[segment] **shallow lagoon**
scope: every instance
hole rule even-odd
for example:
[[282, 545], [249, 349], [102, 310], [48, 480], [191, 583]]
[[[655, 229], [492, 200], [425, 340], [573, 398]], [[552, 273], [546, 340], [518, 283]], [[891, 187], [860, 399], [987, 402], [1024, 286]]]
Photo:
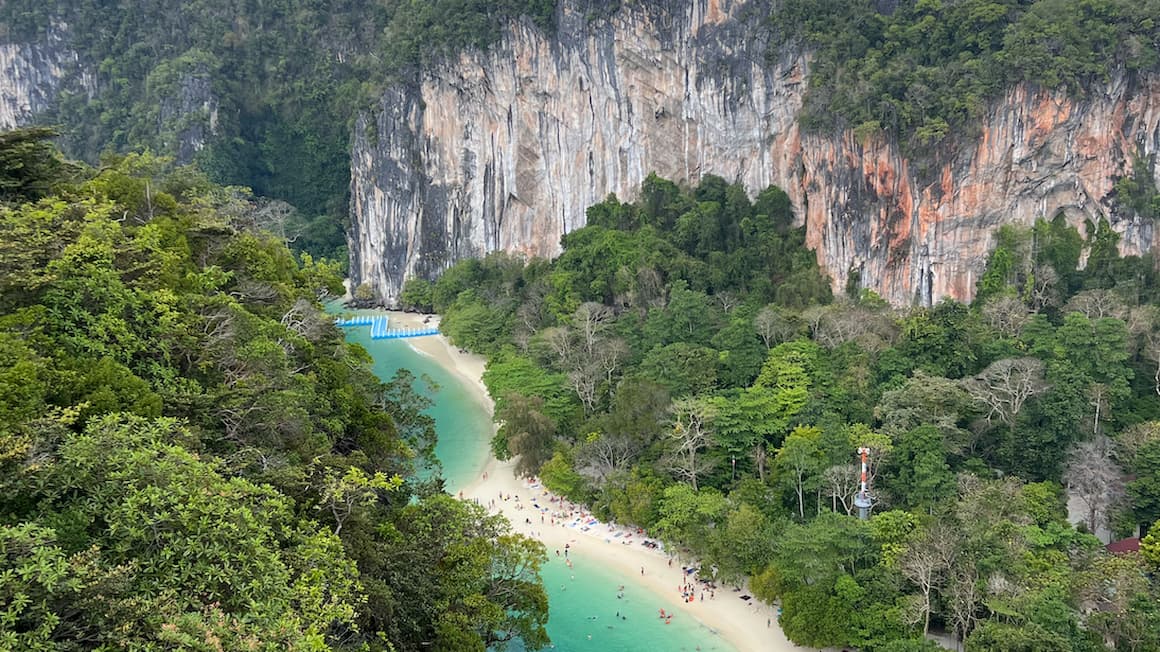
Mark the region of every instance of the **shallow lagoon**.
[[[735, 652], [734, 648], [705, 626], [681, 613], [667, 624], [659, 616], [660, 609], [670, 612], [677, 609], [676, 601], [662, 598], [643, 588], [627, 583], [622, 598], [616, 598], [622, 579], [595, 564], [588, 564], [582, 554], [572, 554], [574, 566], [571, 570], [549, 550], [549, 560], [542, 572], [550, 603], [550, 618], [547, 628], [555, 649], [564, 652]], [[347, 340], [362, 345], [374, 359], [373, 369], [380, 379], [389, 380], [399, 368], [406, 368], [419, 377], [427, 375], [440, 387], [428, 412], [434, 418], [439, 439], [436, 451], [443, 465], [447, 490], [453, 493], [479, 476], [488, 458], [491, 427], [489, 415], [460, 377], [408, 346], [404, 340], [371, 340], [368, 327], [347, 328]], [[508, 646], [512, 652], [523, 652], [519, 643]]]

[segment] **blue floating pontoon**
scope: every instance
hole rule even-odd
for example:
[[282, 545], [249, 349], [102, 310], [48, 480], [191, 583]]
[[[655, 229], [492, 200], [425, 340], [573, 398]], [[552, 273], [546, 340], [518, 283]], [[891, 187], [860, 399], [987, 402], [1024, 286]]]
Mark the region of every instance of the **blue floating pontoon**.
[[372, 339], [396, 339], [435, 335], [439, 334], [439, 330], [435, 328], [418, 328], [390, 329], [388, 316], [356, 316], [347, 319], [337, 318], [334, 323], [340, 327], [347, 327], [370, 326]]

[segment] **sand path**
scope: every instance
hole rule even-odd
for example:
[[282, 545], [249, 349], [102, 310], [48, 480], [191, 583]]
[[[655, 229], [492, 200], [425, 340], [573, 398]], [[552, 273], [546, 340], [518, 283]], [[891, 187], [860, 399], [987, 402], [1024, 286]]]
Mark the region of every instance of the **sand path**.
[[[557, 514], [568, 514], [567, 501], [556, 501], [542, 486], [514, 477], [512, 462], [500, 462], [490, 457], [479, 479], [462, 488], [462, 498], [474, 500], [508, 517], [516, 531], [534, 537], [545, 545], [550, 557], [567, 546], [588, 563], [595, 563], [615, 572], [625, 584], [646, 588], [666, 602], [676, 602], [684, 613], [716, 631], [740, 652], [777, 652], [804, 649], [788, 641], [778, 626], [774, 610], [756, 600], [744, 601], [730, 587], [718, 587], [715, 598], [702, 600], [699, 588], [694, 603], [683, 602], [677, 588], [686, 581], [681, 561], [674, 559], [671, 564], [666, 553], [643, 546], [641, 534], [599, 522], [589, 527], [590, 516], [571, 527], [576, 518], [566, 516], [555, 520]], [[406, 339], [411, 347], [464, 379], [481, 405], [491, 412], [494, 406], [482, 382], [486, 360], [480, 356], [462, 352], [440, 335]], [[410, 327], [438, 324], [438, 317], [396, 312], [390, 312], [391, 326]]]

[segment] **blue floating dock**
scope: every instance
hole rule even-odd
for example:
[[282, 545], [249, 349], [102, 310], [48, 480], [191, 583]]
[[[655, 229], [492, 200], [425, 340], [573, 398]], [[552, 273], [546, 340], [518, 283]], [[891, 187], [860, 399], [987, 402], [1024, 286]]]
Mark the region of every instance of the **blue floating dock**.
[[357, 316], [345, 319], [336, 317], [335, 324], [339, 327], [349, 327], [370, 326], [372, 339], [397, 339], [422, 336], [439, 335], [439, 328], [413, 328], [393, 329], [389, 328], [389, 318], [385, 316]]

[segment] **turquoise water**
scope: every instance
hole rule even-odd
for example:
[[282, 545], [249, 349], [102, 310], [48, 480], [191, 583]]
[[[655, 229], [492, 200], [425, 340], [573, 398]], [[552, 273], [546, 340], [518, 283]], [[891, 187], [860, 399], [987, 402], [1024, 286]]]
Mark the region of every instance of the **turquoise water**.
[[[617, 598], [618, 587], [624, 582], [611, 572], [586, 560], [582, 554], [572, 554], [573, 568], [568, 570], [563, 560], [552, 556], [541, 572], [550, 602], [550, 616], [547, 628], [555, 649], [564, 652], [736, 652], [733, 647], [682, 611], [667, 624], [658, 617], [660, 608], [670, 612], [679, 610], [676, 601], [663, 599], [642, 588], [626, 584], [623, 598]], [[406, 368], [417, 376], [426, 374], [440, 386], [427, 413], [434, 417], [438, 436], [436, 451], [443, 465], [447, 490], [453, 493], [479, 476], [488, 458], [491, 427], [490, 417], [461, 378], [410, 347], [402, 340], [370, 340], [369, 327], [346, 328], [347, 340], [364, 346], [374, 359], [373, 370], [380, 379], [389, 380], [399, 368]], [[524, 652], [517, 642], [507, 648], [512, 652]]]
[[445, 369], [426, 356], [415, 351], [402, 340], [371, 340], [369, 327], [345, 328], [348, 341], [362, 345], [373, 357], [373, 372], [382, 380], [389, 381], [399, 368], [407, 368], [419, 378], [426, 374], [439, 388], [427, 413], [434, 418], [437, 435], [436, 454], [443, 466], [446, 491], [453, 494], [480, 476], [488, 458], [491, 420], [484, 408], [469, 388], [456, 374]]
[[[549, 596], [550, 616], [547, 628], [555, 649], [567, 652], [690, 652], [697, 651], [736, 652], [732, 646], [688, 615], [675, 600], [665, 600], [645, 589], [624, 581], [597, 564], [589, 562], [582, 554], [572, 553], [573, 568], [567, 568], [563, 560], [552, 556], [541, 572]], [[661, 608], [667, 613], [678, 612], [667, 625], [658, 615]], [[623, 598], [617, 598], [618, 588], [624, 583]], [[513, 645], [509, 649], [513, 651], [522, 650], [521, 646]]]

